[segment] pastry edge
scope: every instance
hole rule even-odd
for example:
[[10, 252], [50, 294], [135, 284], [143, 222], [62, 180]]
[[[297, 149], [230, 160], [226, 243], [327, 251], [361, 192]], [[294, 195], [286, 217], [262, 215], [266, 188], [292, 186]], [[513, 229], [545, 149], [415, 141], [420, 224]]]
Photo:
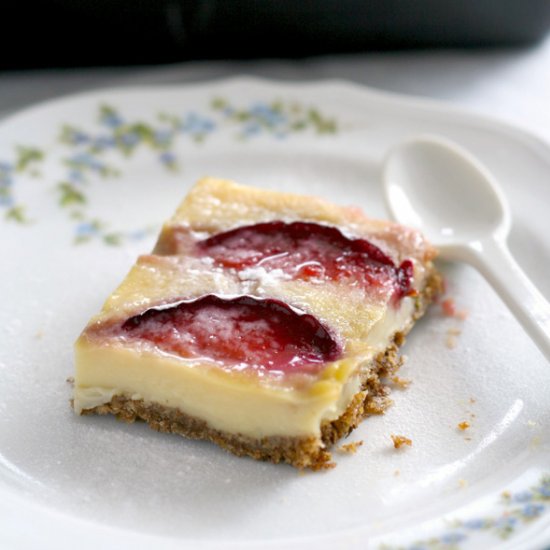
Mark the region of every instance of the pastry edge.
[[354, 395], [344, 412], [336, 419], [322, 423], [320, 438], [313, 436], [276, 436], [272, 435], [259, 438], [221, 431], [210, 427], [207, 422], [187, 414], [176, 408], [168, 407], [155, 403], [147, 403], [140, 399], [133, 399], [118, 395], [114, 396], [109, 402], [89, 409], [82, 410], [81, 415], [96, 414], [100, 415], [113, 414], [119, 419], [130, 423], [136, 420], [143, 420], [152, 428], [160, 432], [169, 432], [193, 439], [207, 440], [238, 456], [248, 456], [258, 460], [269, 461], [274, 463], [285, 462], [300, 469], [307, 468], [315, 471], [334, 467], [329, 449], [335, 442], [351, 433], [365, 417], [375, 414], [382, 414], [391, 403], [388, 385], [384, 384], [383, 379], [395, 373], [403, 363], [397, 349], [405, 342], [405, 337], [414, 324], [424, 313], [436, 295], [440, 293], [442, 284], [440, 275], [432, 268], [422, 292], [418, 299], [416, 309], [409, 325], [405, 331], [395, 333], [391, 344], [372, 360], [372, 368], [366, 369], [366, 374], [361, 383], [361, 390]]
[[[210, 427], [207, 422], [187, 414], [176, 408], [164, 406], [156, 403], [147, 403], [140, 399], [133, 399], [119, 395], [114, 396], [109, 402], [90, 409], [83, 409], [81, 415], [97, 414], [102, 415], [111, 414], [130, 424], [137, 420], [143, 420], [153, 429], [160, 432], [173, 433], [192, 439], [207, 440], [238, 456], [248, 456], [256, 459], [275, 463], [284, 462], [301, 469], [306, 468], [314, 470], [328, 469], [334, 466], [329, 449], [335, 442], [349, 434], [368, 414], [382, 414], [390, 404], [388, 387], [382, 384], [382, 378], [396, 372], [402, 362], [397, 352], [398, 346], [394, 343], [374, 360], [376, 366], [363, 383], [361, 391], [357, 392], [342, 415], [333, 421], [326, 421], [322, 424], [320, 441], [316, 436], [267, 436], [258, 438], [225, 432]], [[403, 339], [402, 333], [397, 333], [395, 339]]]

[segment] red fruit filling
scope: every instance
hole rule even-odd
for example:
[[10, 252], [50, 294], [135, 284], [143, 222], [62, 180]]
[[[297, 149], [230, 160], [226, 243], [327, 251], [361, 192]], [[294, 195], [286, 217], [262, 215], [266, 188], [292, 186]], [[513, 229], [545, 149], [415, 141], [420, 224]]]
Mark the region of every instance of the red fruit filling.
[[208, 295], [192, 300], [186, 300], [149, 309], [143, 313], [130, 318], [123, 323], [122, 330], [126, 338], [147, 340], [163, 351], [188, 358], [203, 357], [221, 361], [227, 366], [271, 371], [316, 373], [322, 364], [338, 359], [341, 354], [341, 348], [321, 323], [313, 316], [299, 311], [280, 301], [272, 299], [260, 299], [249, 296], [243, 296], [227, 299], [214, 295]]
[[260, 266], [268, 270], [280, 269], [294, 279], [315, 279], [339, 281], [343, 280], [360, 285], [364, 288], [377, 288], [393, 290], [392, 295], [397, 300], [412, 293], [413, 263], [407, 259], [398, 266], [375, 245], [364, 239], [354, 239], [346, 237], [336, 228], [309, 222], [286, 223], [281, 220], [240, 227], [211, 237], [196, 244], [199, 255], [212, 257], [219, 266], [241, 270], [254, 266]]

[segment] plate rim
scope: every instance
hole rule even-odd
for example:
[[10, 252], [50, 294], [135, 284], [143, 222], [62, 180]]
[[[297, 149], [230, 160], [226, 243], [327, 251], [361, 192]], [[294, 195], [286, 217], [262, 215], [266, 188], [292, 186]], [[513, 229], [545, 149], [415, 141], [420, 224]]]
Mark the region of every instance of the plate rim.
[[539, 134], [534, 130], [515, 121], [508, 120], [503, 117], [480, 112], [447, 100], [406, 94], [365, 85], [342, 78], [287, 80], [255, 76], [244, 73], [236, 76], [207, 79], [185, 83], [151, 84], [112, 86], [101, 86], [93, 89], [68, 93], [38, 101], [22, 107], [0, 118], [0, 128], [18, 121], [22, 117], [33, 115], [47, 108], [55, 107], [68, 101], [86, 101], [102, 95], [123, 95], [128, 94], [139, 95], [143, 94], [193, 90], [198, 90], [215, 86], [235, 86], [250, 85], [266, 88], [276, 88], [294, 90], [305, 87], [327, 89], [331, 87], [376, 101], [392, 105], [401, 105], [416, 111], [420, 110], [471, 123], [492, 129], [497, 128], [501, 131], [521, 138], [537, 148], [542, 147], [550, 157], [550, 140]]

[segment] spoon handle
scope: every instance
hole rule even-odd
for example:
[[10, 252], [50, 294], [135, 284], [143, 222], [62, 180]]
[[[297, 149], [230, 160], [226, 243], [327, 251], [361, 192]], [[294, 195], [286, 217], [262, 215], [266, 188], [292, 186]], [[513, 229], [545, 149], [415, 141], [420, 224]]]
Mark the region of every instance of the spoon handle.
[[480, 271], [497, 292], [546, 358], [550, 362], [550, 304], [523, 271], [509, 251], [505, 242], [495, 239], [489, 239], [472, 243], [468, 247], [470, 263]]

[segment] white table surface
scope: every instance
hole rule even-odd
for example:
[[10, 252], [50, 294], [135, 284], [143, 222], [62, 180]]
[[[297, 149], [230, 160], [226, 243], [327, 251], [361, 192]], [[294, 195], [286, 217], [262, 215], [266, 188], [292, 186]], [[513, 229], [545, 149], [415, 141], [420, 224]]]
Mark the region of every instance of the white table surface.
[[550, 141], [550, 110], [547, 105], [550, 95], [550, 37], [539, 44], [526, 48], [488, 50], [387, 52], [321, 57], [295, 61], [275, 60], [189, 62], [170, 65], [73, 69], [27, 70], [0, 72], [0, 118], [10, 115], [20, 109], [40, 101], [58, 96], [106, 87], [165, 84], [182, 84], [240, 75], [248, 75], [274, 79], [303, 81], [308, 80], [343, 79], [388, 91], [440, 99], [517, 124]]

